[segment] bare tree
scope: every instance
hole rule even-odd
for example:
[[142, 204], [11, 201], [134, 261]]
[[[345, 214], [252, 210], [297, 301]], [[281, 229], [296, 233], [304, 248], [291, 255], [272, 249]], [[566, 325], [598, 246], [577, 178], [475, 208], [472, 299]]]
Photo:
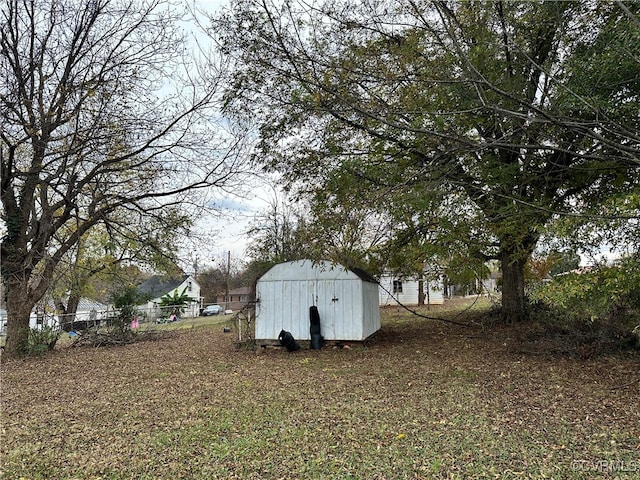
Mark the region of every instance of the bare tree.
[[62, 2], [55, 0], [6, 0], [0, 8], [0, 105], [3, 121], [0, 131], [0, 146], [2, 219], [7, 229], [1, 244], [3, 282], [6, 286], [8, 319], [7, 354], [16, 354], [27, 337], [30, 312], [49, 287], [55, 268], [89, 230], [102, 223], [112, 236], [138, 238], [152, 219], [155, 230], [146, 232], [158, 240], [163, 229], [182, 223], [187, 213], [185, 206], [202, 204], [211, 188], [228, 186], [239, 170], [232, 138], [214, 124], [221, 72], [213, 68], [205, 78], [192, 60], [179, 24], [184, 14], [170, 1], [93, 0], [85, 2]]
[[246, 234], [253, 240], [248, 249], [250, 256], [256, 260], [267, 262], [273, 264], [304, 258], [308, 255], [308, 250], [301, 237], [301, 229], [304, 223], [304, 217], [301, 212], [285, 199], [279, 198], [276, 194], [269, 202], [266, 209], [256, 214]]

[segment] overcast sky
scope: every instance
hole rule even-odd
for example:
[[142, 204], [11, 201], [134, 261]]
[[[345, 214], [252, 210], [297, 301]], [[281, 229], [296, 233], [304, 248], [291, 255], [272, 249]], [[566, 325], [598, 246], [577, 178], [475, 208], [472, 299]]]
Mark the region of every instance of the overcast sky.
[[[246, 230], [256, 214], [265, 209], [274, 196], [273, 189], [266, 185], [260, 186], [257, 182], [251, 195], [234, 195], [234, 192], [220, 193], [213, 202], [214, 209], [221, 211], [221, 216], [207, 215], [200, 218], [196, 224], [195, 233], [199, 238], [193, 242], [187, 242], [183, 256], [185, 263], [184, 267], [190, 271], [196, 256], [198, 257], [198, 266], [200, 271], [213, 266], [218, 266], [222, 259], [226, 259], [229, 250], [233, 258], [242, 260], [246, 258], [246, 249], [248, 242]], [[196, 8], [209, 12], [213, 12], [225, 5], [230, 4], [229, 0], [195, 0]], [[194, 27], [194, 32], [198, 37], [198, 42], [206, 42], [207, 37], [196, 32]], [[205, 236], [206, 240], [202, 240], [201, 236]]]

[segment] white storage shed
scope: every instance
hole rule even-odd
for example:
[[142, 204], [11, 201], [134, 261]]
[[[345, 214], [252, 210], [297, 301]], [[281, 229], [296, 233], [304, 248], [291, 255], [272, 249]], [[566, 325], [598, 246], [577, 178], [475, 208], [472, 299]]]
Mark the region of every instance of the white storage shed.
[[320, 318], [321, 334], [325, 340], [352, 341], [362, 341], [380, 329], [380, 312], [378, 300], [378, 285], [372, 277], [361, 270], [348, 268], [326, 261], [315, 263], [310, 260], [300, 260], [275, 265], [258, 280], [256, 287], [256, 302], [255, 337], [257, 344], [277, 340], [281, 330], [289, 331], [296, 340], [310, 340], [310, 306], [317, 306]]

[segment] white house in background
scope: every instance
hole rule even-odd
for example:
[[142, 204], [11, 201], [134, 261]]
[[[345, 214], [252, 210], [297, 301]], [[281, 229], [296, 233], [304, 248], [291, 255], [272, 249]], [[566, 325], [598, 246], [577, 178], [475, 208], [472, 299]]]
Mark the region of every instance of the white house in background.
[[[78, 304], [77, 309], [75, 314], [57, 314], [58, 322], [61, 328], [66, 331], [73, 329], [81, 329], [96, 325], [108, 318], [109, 314], [109, 310], [114, 310], [107, 305], [96, 300], [85, 298], [81, 298]], [[47, 323], [47, 319], [51, 315], [39, 313], [39, 314], [32, 314], [31, 323], [34, 319], [34, 315], [39, 326]], [[52, 312], [55, 308], [52, 301], [48, 306]]]
[[444, 303], [444, 290], [442, 281], [426, 280], [421, 281], [416, 277], [401, 277], [386, 273], [380, 277], [379, 284], [379, 305], [396, 305], [400, 303], [404, 305], [419, 305], [419, 289], [422, 283], [424, 294], [424, 305], [438, 305]]
[[375, 279], [362, 270], [349, 268], [327, 261], [322, 261], [315, 263], [310, 260], [300, 260], [275, 265], [256, 282], [256, 298], [255, 338], [257, 344], [277, 340], [281, 330], [289, 331], [296, 340], [310, 340], [310, 307], [317, 307], [320, 320], [320, 334], [327, 340], [362, 341], [380, 329], [380, 309], [378, 303], [378, 286]]
[[[54, 328], [73, 328], [69, 325], [72, 321], [75, 325], [79, 322], [99, 322], [107, 318], [109, 306], [95, 300], [82, 297], [78, 304], [77, 309], [75, 314], [61, 314], [57, 312], [54, 302], [51, 300], [42, 304], [37, 305], [30, 314], [29, 327], [32, 329], [40, 330], [46, 327]], [[6, 320], [7, 314], [5, 309], [0, 309], [0, 334], [6, 330]]]
[[150, 295], [151, 299], [143, 306], [138, 307], [144, 309], [149, 319], [155, 319], [165, 314], [160, 308], [161, 298], [166, 295], [180, 295], [183, 291], [194, 300], [186, 306], [182, 314], [185, 317], [195, 317], [199, 316], [202, 300], [200, 286], [192, 275], [182, 275], [178, 277], [171, 277], [159, 275], [155, 275], [150, 278], [138, 286], [138, 290], [143, 293]]
[[[39, 330], [45, 327], [57, 328], [60, 324], [58, 317], [53, 313], [46, 313], [36, 310], [31, 312], [29, 322], [29, 328]], [[6, 309], [2, 308], [0, 311], [0, 334], [5, 334], [7, 330], [7, 319], [8, 317]]]

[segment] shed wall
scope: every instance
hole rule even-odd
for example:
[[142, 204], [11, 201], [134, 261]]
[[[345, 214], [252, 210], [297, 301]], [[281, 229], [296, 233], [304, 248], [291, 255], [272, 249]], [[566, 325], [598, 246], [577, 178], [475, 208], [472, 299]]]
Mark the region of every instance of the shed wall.
[[363, 330], [362, 339], [365, 339], [370, 336], [381, 328], [380, 310], [378, 301], [379, 289], [378, 284], [369, 282], [362, 282], [364, 304], [363, 305]]
[[377, 293], [377, 285], [363, 280], [351, 272], [339, 267], [331, 269], [325, 264], [315, 266], [308, 262], [292, 262], [276, 266], [259, 280], [256, 287], [256, 295], [259, 300], [256, 306], [255, 339], [260, 340], [275, 340], [283, 329], [291, 332], [295, 339], [309, 340], [309, 310], [312, 305], [317, 306], [320, 319], [322, 336], [327, 340], [363, 340], [380, 328], [380, 320]]

